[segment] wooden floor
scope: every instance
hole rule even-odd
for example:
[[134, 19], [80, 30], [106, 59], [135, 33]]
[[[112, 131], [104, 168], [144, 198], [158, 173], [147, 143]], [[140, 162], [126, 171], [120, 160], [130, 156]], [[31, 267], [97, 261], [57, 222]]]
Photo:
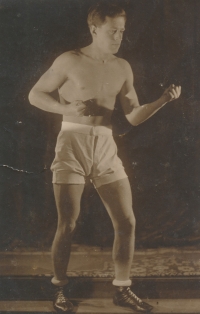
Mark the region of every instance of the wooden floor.
[[[200, 313], [200, 249], [188, 248], [177, 249], [175, 248], [161, 248], [159, 249], [137, 250], [135, 256], [134, 261], [132, 266], [133, 290], [136, 294], [145, 301], [154, 306], [152, 313], [169, 314], [185, 314]], [[55, 313], [52, 303], [53, 290], [52, 285], [50, 280], [53, 274], [52, 269], [50, 252], [22, 251], [4, 252], [0, 252], [0, 313], [15, 313], [36, 314]], [[70, 278], [69, 289], [69, 296], [75, 306], [74, 313], [95, 314], [103, 314], [107, 313], [116, 314], [134, 313], [134, 311], [113, 305], [112, 298], [114, 292], [114, 288], [111, 283], [114, 273], [111, 250], [104, 250], [94, 247], [84, 247], [74, 246], [72, 252], [68, 274]]]
[[[184, 314], [200, 313], [200, 299], [178, 299], [174, 300], [170, 299], [153, 299], [149, 300], [144, 300], [155, 307], [152, 313], [157, 313], [169, 314], [167, 313], [175, 314], [179, 314], [186, 313]], [[134, 313], [134, 311], [124, 308], [118, 307], [113, 304], [111, 299], [78, 299], [73, 301], [77, 306], [75, 304], [75, 313], [94, 314], [92, 313], [99, 314], [108, 313], [117, 314]], [[27, 313], [55, 313], [54, 308], [53, 310], [52, 302], [48, 301], [0, 301], [0, 313], [20, 313], [18, 312]]]

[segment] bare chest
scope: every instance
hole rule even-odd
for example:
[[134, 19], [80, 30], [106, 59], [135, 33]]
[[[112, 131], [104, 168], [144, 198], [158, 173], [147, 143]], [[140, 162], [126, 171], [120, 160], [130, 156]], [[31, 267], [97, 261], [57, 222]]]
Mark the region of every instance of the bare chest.
[[97, 98], [95, 99], [104, 98], [115, 97], [120, 91], [125, 80], [123, 70], [117, 63], [118, 62], [98, 63], [99, 62], [89, 63], [86, 62], [73, 67], [67, 75], [68, 79], [65, 82], [60, 89], [60, 94], [66, 99], [70, 100], [80, 98], [78, 99], [86, 100], [90, 98]]

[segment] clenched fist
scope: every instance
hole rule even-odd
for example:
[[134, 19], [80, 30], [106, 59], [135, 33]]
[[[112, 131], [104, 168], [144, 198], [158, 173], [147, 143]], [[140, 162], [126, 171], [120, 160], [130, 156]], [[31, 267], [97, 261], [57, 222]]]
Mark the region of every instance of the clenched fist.
[[63, 115], [68, 116], [82, 116], [80, 117], [84, 116], [84, 112], [86, 108], [86, 106], [81, 100], [77, 100], [72, 102], [71, 103], [66, 105], [64, 109]]
[[181, 86], [176, 86], [173, 84], [171, 85], [166, 89], [161, 97], [164, 97], [167, 103], [168, 102], [172, 101], [174, 100], [178, 98], [179, 98], [179, 97], [181, 93]]

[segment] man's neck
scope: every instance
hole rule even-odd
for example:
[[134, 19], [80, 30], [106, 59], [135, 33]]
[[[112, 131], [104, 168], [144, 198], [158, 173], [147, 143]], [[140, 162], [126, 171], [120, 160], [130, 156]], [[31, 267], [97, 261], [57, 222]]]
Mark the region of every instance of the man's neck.
[[114, 57], [115, 56], [110, 53], [106, 53], [102, 51], [93, 43], [92, 44], [88, 46], [81, 49], [80, 48], [81, 53], [90, 58], [96, 61], [100, 62], [105, 63], [113, 59]]

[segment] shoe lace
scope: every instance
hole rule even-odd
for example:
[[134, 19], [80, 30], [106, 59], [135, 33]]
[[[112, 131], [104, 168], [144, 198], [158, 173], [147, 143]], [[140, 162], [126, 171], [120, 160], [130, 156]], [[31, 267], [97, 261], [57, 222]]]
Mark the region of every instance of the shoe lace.
[[63, 289], [59, 289], [57, 293], [57, 297], [60, 302], [65, 302], [66, 300], [66, 298], [64, 294]]
[[135, 303], [141, 304], [143, 303], [141, 299], [134, 294], [129, 287], [128, 287], [126, 291], [128, 292], [128, 293], [124, 295], [124, 299], [129, 302], [129, 301], [133, 301], [134, 299]]

